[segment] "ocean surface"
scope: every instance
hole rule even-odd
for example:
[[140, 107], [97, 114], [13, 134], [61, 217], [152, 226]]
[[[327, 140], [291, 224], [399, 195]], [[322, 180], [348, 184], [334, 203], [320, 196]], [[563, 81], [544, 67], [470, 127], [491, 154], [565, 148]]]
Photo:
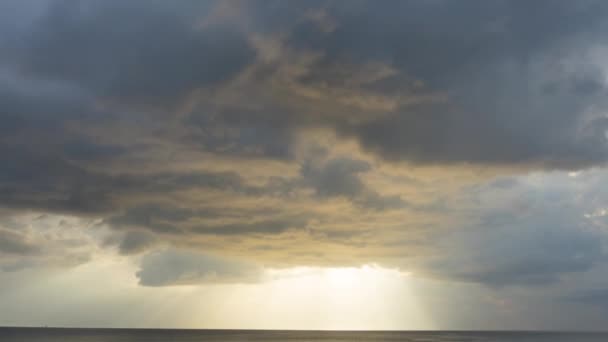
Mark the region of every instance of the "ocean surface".
[[0, 342], [60, 342], [98, 342], [115, 341], [119, 342], [170, 341], [182, 342], [201, 341], [311, 341], [399, 341], [422, 342], [591, 342], [608, 342], [608, 333], [568, 333], [546, 332], [390, 332], [353, 332], [331, 331], [264, 331], [230, 330], [176, 330], [112, 329], [70, 329], [48, 328], [0, 328]]

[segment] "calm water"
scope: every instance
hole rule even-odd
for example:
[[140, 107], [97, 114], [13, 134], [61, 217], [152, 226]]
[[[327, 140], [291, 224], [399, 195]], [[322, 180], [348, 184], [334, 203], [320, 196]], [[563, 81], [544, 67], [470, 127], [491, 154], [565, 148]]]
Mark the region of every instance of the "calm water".
[[120, 342], [167, 341], [185, 342], [190, 341], [324, 341], [400, 341], [423, 342], [560, 342], [608, 342], [608, 333], [574, 333], [514, 332], [330, 332], [300, 331], [245, 331], [197, 330], [135, 330], [91, 329], [56, 329], [0, 328], [0, 342], [39, 342], [43, 341], [58, 342], [97, 342], [116, 341]]

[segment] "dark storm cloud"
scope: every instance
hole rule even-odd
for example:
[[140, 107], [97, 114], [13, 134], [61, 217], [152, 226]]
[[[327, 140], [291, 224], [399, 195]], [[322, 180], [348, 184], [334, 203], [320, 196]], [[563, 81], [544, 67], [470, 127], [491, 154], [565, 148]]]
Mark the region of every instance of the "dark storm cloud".
[[[601, 2], [575, 3], [562, 1], [530, 5], [517, 2], [391, 2], [381, 6], [364, 2], [335, 2], [322, 5], [308, 4], [301, 9], [274, 2], [253, 4], [251, 31], [286, 33], [286, 46], [320, 53], [322, 57], [292, 81], [297, 85], [325, 84], [335, 87], [357, 86], [357, 91], [380, 91], [389, 94], [403, 86], [404, 79], [387, 77], [361, 84], [337, 71], [342, 63], [383, 63], [426, 84], [429, 89], [448, 94], [448, 102], [400, 107], [356, 122], [342, 116], [318, 117], [298, 113], [296, 109], [269, 102], [253, 110], [207, 107], [201, 102], [182, 128], [187, 138], [178, 141], [216, 153], [281, 158], [289, 157], [294, 134], [300, 126], [328, 126], [345, 135], [356, 137], [364, 147], [389, 159], [429, 163], [529, 164], [538, 167], [579, 168], [605, 162], [607, 119], [583, 113], [591, 105], [602, 108], [605, 92], [602, 71], [586, 61], [572, 64], [565, 51], [583, 49], [597, 42], [597, 31], [606, 6]], [[175, 104], [197, 88], [215, 87], [255, 62], [255, 53], [245, 33], [225, 25], [202, 25], [214, 3], [186, 2], [174, 7], [158, 2], [88, 2], [75, 4], [61, 1], [52, 3], [47, 12], [4, 44], [7, 53], [1, 62], [27, 81], [28, 93], [15, 84], [2, 88], [3, 108], [0, 129], [14, 139], [25, 140], [32, 134], [40, 135], [42, 143], [26, 140], [27, 151], [74, 134], [66, 131], [65, 126], [93, 117], [111, 122], [125, 113], [104, 114], [94, 108], [92, 98], [139, 104]], [[52, 208], [65, 205], [104, 206], [107, 191], [100, 189], [67, 190], [77, 183], [113, 184], [116, 180], [75, 183], [87, 172], [53, 159], [46, 150], [38, 162], [30, 151], [26, 157], [14, 157], [25, 167], [55, 163], [49, 175], [32, 175], [32, 184], [8, 184], [10, 172], [4, 176], [7, 193], [20, 193], [20, 205], [35, 204], [22, 198], [28, 193], [47, 193], [56, 203], [45, 207]], [[303, 175], [320, 197], [345, 196], [371, 207], [399, 206], [399, 198], [385, 198], [364, 187], [357, 175], [363, 171], [334, 169], [332, 165]], [[68, 159], [90, 162], [130, 156], [127, 147], [90, 141], [78, 135], [65, 140], [58, 153]], [[181, 182], [255, 193], [255, 189], [242, 189], [238, 181], [202, 175], [200, 180], [167, 177], [167, 190]], [[321, 11], [334, 29], [323, 29], [310, 11]], [[59, 174], [82, 174], [75, 177], [63, 177]], [[5, 195], [5, 203], [16, 196]], [[159, 192], [162, 182], [155, 182]]]
[[82, 120], [93, 119], [102, 115], [98, 111], [94, 110], [88, 102], [90, 98], [77, 88], [73, 87], [68, 84], [57, 82], [35, 82], [19, 77], [13, 73], [6, 73], [0, 72], [0, 102], [2, 106], [0, 113], [0, 129], [3, 141], [9, 136], [15, 136], [26, 131], [31, 132], [36, 132], [43, 136], [48, 135], [59, 135], [66, 122], [73, 120]]
[[[284, 86], [297, 92], [300, 86], [315, 94], [305, 99], [315, 108], [318, 115], [265, 103], [265, 111], [226, 111], [213, 119], [235, 125], [237, 137], [245, 137], [244, 145], [216, 138], [204, 141], [223, 147], [225, 151], [246, 149], [273, 151], [262, 155], [284, 155], [291, 141], [289, 137], [298, 127], [325, 126], [359, 140], [363, 147], [390, 160], [403, 160], [426, 164], [444, 164], [465, 163], [503, 165], [525, 165], [536, 168], [576, 169], [604, 163], [608, 157], [605, 132], [608, 126], [600, 108], [606, 107], [604, 73], [597, 59], [590, 58], [590, 49], [606, 43], [603, 34], [608, 6], [602, 1], [539, 1], [532, 4], [508, 1], [469, 1], [464, 4], [445, 1], [387, 2], [380, 5], [370, 1], [344, 1], [290, 5], [269, 1], [247, 3], [246, 7], [251, 31], [278, 32], [286, 36], [283, 44], [298, 54], [310, 53], [320, 55]], [[429, 92], [444, 95], [445, 101], [369, 109], [356, 120], [350, 115], [336, 115], [340, 110], [353, 111], [347, 107], [326, 109], [327, 104], [318, 99], [325, 93], [333, 94], [333, 100], [344, 105], [344, 100], [364, 102], [365, 95], [381, 95], [393, 100], [406, 92], [413, 99]], [[363, 82], [351, 75], [360, 73], [366, 63], [378, 63], [394, 69], [400, 76], [385, 76]], [[256, 81], [279, 74], [278, 66], [266, 65]], [[267, 132], [280, 138], [275, 145], [268, 145]], [[247, 140], [248, 132], [254, 132], [256, 138]], [[345, 90], [351, 98], [339, 98]], [[411, 81], [420, 86], [412, 88]]]
[[[543, 0], [530, 3], [507, 1], [469, 1], [462, 3], [439, 1], [389, 1], [380, 5], [373, 1], [345, 1], [327, 2], [325, 6], [315, 6], [326, 11], [328, 17], [336, 23], [334, 30], [324, 30], [314, 21], [298, 21], [288, 42], [296, 46], [322, 50], [327, 53], [326, 59], [353, 58], [358, 60], [377, 59], [391, 61], [418, 78], [439, 85], [452, 81], [458, 82], [464, 70], [469, 71], [494, 60], [513, 57], [522, 58], [529, 57], [562, 42], [571, 35], [581, 33], [601, 36], [601, 31], [595, 31], [602, 23], [608, 7], [604, 2], [592, 0], [579, 2]], [[265, 8], [275, 10], [282, 7], [269, 4]]]
[[[393, 196], [376, 189], [367, 175], [381, 176], [376, 167], [387, 161], [406, 161], [415, 166], [433, 164], [447, 167], [456, 164], [504, 166], [508, 169], [576, 169], [604, 164], [608, 158], [605, 72], [601, 54], [608, 4], [602, 1], [430, 1], [329, 1], [298, 3], [279, 1], [226, 2], [222, 13], [213, 2], [109, 1], [52, 1], [37, 9], [11, 10], [0, 4], [0, 66], [0, 207], [95, 216], [112, 227], [117, 239], [111, 243], [123, 254], [138, 254], [177, 239], [182, 243], [210, 237], [230, 239], [309, 232], [342, 242], [363, 227], [377, 227], [373, 235], [422, 222], [402, 223], [403, 213], [421, 216], [400, 194], [399, 176], [383, 184], [397, 184]], [[482, 208], [469, 214], [475, 219], [467, 233], [439, 243], [450, 257], [429, 264], [426, 271], [442, 277], [499, 286], [553, 283], [564, 274], [588, 270], [604, 257], [600, 239], [580, 223], [581, 212], [552, 206], [536, 208], [535, 215], [520, 218], [513, 211], [488, 213], [483, 200], [466, 198]], [[199, 255], [169, 251], [145, 257], [139, 277], [142, 284], [155, 286], [199, 282], [211, 277], [236, 279], [241, 267]], [[353, 156], [309, 159], [298, 151], [326, 132], [337, 133], [336, 148], [351, 151]], [[6, 233], [0, 239], [4, 253], [27, 253], [27, 241]], [[518, 188], [517, 182], [497, 182], [493, 192]], [[332, 213], [330, 204], [355, 206], [352, 212]], [[434, 213], [454, 205], [433, 197], [424, 203], [441, 203]], [[441, 196], [441, 185], [425, 192], [421, 197]], [[407, 189], [414, 203], [418, 189]], [[323, 224], [348, 225], [331, 230]], [[371, 221], [356, 222], [363, 216]]]
[[141, 285], [148, 286], [191, 285], [203, 283], [218, 283], [249, 282], [258, 280], [260, 276], [259, 269], [254, 265], [238, 261], [219, 258], [203, 254], [197, 253], [173, 250], [167, 250], [149, 254], [144, 257], [141, 264], [141, 268], [137, 275]]
[[0, 134], [0, 203], [6, 207], [41, 209], [54, 211], [87, 213], [104, 211], [109, 208], [107, 193], [117, 187], [124, 186], [126, 180], [120, 177], [114, 177], [71, 163], [68, 159], [80, 159], [91, 161], [109, 159], [119, 156], [126, 152], [122, 147], [100, 143], [95, 143], [93, 139], [67, 128], [71, 125], [79, 123], [99, 123], [107, 121], [110, 116], [105, 112], [95, 109], [91, 102], [91, 96], [78, 88], [62, 82], [42, 81], [37, 82], [12, 72], [0, 73]]
[[97, 144], [82, 138], [76, 138], [66, 142], [62, 147], [62, 149], [67, 158], [74, 160], [102, 160], [115, 157], [119, 157], [127, 152], [127, 148], [115, 145]]
[[0, 203], [7, 207], [20, 208], [43, 209], [52, 211], [86, 213], [107, 211], [111, 207], [109, 192], [131, 183], [127, 178], [112, 177], [89, 171], [68, 162], [56, 156], [21, 148], [1, 148], [0, 154], [3, 161], [0, 165]]
[[[583, 112], [591, 105], [604, 106], [605, 89], [602, 72], [585, 59], [585, 49], [603, 41], [600, 34], [607, 7], [603, 2], [540, 1], [533, 4], [509, 1], [473, 1], [462, 3], [437, 1], [421, 2], [392, 2], [387, 6], [375, 6], [370, 2], [360, 6], [341, 3], [327, 10], [338, 25], [334, 31], [322, 32], [312, 23], [295, 31], [290, 43], [323, 51], [329, 61], [333, 59], [384, 60], [448, 96], [448, 103], [401, 109], [389, 116], [353, 127], [341, 126], [336, 129], [358, 138], [365, 147], [390, 159], [411, 160], [424, 163], [445, 163], [464, 162], [502, 164], [527, 163], [562, 168], [576, 168], [604, 162], [606, 158], [605, 119], [589, 120]], [[546, 92], [550, 85], [555, 85], [556, 93]], [[572, 60], [578, 62], [568, 67]]]
[[[608, 7], [603, 1], [539, 1], [532, 3], [505, 1], [468, 1], [464, 3], [441, 1], [384, 2], [381, 6], [372, 1], [342, 1], [293, 6], [271, 2], [249, 3], [260, 30], [280, 30], [287, 32], [286, 45], [299, 51], [311, 51], [322, 56], [295, 80], [300, 84], [344, 85], [347, 77], [334, 78], [336, 68], [345, 64], [384, 63], [421, 82], [429, 89], [445, 95], [447, 100], [443, 103], [401, 107], [377, 118], [354, 124], [345, 119], [319, 118], [322, 123], [359, 140], [365, 148], [392, 160], [405, 160], [423, 163], [525, 164], [534, 167], [576, 169], [604, 163], [608, 157], [605, 131], [608, 127], [601, 113], [591, 117], [586, 112], [590, 107], [604, 108], [606, 91], [603, 70], [596, 67], [598, 61], [589, 60], [588, 49], [606, 42], [603, 35]], [[391, 94], [405, 86], [389, 77], [363, 85], [362, 89]], [[304, 13], [295, 20], [286, 20], [295, 10]], [[292, 122], [303, 120], [296, 114]], [[320, 23], [318, 17], [332, 25]]]
[[[154, 173], [145, 175], [121, 174], [109, 174], [97, 171], [78, 165], [64, 157], [61, 150], [48, 150], [34, 151], [22, 146], [0, 148], [0, 160], [5, 160], [0, 165], [0, 203], [7, 207], [28, 209], [37, 209], [85, 214], [106, 214], [121, 208], [123, 199], [138, 195], [161, 196], [177, 191], [192, 189], [214, 189], [230, 192], [255, 195], [263, 193], [263, 189], [245, 184], [238, 174], [231, 172]], [[68, 151], [68, 156], [88, 160], [93, 157], [100, 159], [109, 157], [114, 152], [123, 150], [117, 148], [93, 145], [78, 145], [85, 146], [90, 150], [82, 156], [76, 156]]]
[[[565, 76], [566, 80], [557, 81], [562, 90], [549, 94], [541, 81], [524, 76], [518, 77], [509, 76], [526, 72], [520, 67], [506, 67], [487, 75], [483, 75], [481, 79], [462, 81], [477, 83], [474, 89], [454, 89], [455, 102], [406, 110], [399, 115], [354, 127], [351, 133], [357, 136], [364, 146], [390, 159], [400, 159], [423, 163], [454, 163], [463, 162], [504, 165], [528, 164], [537, 167], [576, 169], [605, 163], [607, 146], [605, 132], [608, 127], [606, 119], [600, 116], [590, 118], [585, 111], [594, 106], [603, 107], [605, 90], [602, 85], [600, 91], [594, 86], [582, 93], [569, 85], [571, 75]], [[602, 77], [599, 71], [597, 75], [583, 82], [600, 83], [594, 79]]]
[[[599, 42], [601, 25], [607, 6], [602, 2], [543, 1], [532, 4], [503, 1], [473, 1], [462, 4], [441, 1], [417, 2], [389, 2], [381, 6], [367, 1], [319, 3], [292, 6], [273, 1], [245, 4], [252, 31], [286, 33], [286, 46], [321, 54], [322, 58], [294, 80], [297, 84], [322, 83], [337, 86], [333, 71], [344, 63], [383, 63], [421, 82], [434, 91], [447, 94], [448, 102], [401, 107], [356, 123], [340, 118], [301, 118], [297, 111], [268, 103], [269, 108], [246, 112], [201, 106], [198, 110], [206, 114], [192, 116], [189, 142], [218, 153], [237, 153], [284, 157], [289, 156], [293, 133], [304, 123], [329, 126], [343, 134], [356, 137], [364, 147], [387, 158], [425, 163], [454, 163], [529, 164], [539, 167], [578, 168], [605, 162], [606, 157], [605, 118], [582, 115], [589, 106], [602, 106], [605, 92], [602, 72], [585, 59], [585, 49]], [[58, 0], [28, 29], [22, 29], [10, 43], [4, 43], [7, 53], [3, 63], [29, 77], [65, 82], [82, 87], [96, 97], [112, 101], [150, 105], [168, 105], [177, 103], [197, 88], [215, 87], [255, 61], [255, 53], [245, 33], [225, 25], [201, 25], [214, 6], [213, 2], [184, 2], [172, 7], [159, 2], [88, 2], [76, 4]], [[2, 127], [9, 129], [25, 123], [47, 127], [58, 123], [59, 114], [26, 118], [9, 103]], [[389, 94], [404, 86], [391, 77], [364, 84], [360, 90], [378, 91]], [[76, 112], [84, 116], [90, 111], [80, 107], [67, 109], [52, 104], [44, 111]], [[333, 23], [331, 30], [323, 28], [313, 14], [320, 11], [325, 19]], [[570, 67], [566, 64], [578, 57], [573, 50], [581, 50], [581, 62]], [[69, 153], [83, 153], [68, 145]]]
[[14, 55], [15, 63], [22, 72], [39, 77], [75, 82], [100, 96], [115, 101], [145, 105], [173, 105], [195, 89], [217, 84], [234, 75], [256, 56], [242, 35], [226, 27], [197, 28], [213, 2], [181, 2], [176, 7], [160, 2], [140, 2], [92, 1], [73, 3], [66, 1], [57, 1], [31, 31], [24, 33], [17, 45]]
[[294, 123], [290, 122], [290, 117], [281, 108], [274, 108], [270, 104], [269, 107], [258, 110], [243, 108], [208, 108], [204, 106], [195, 110], [184, 122], [192, 129], [185, 139], [187, 144], [192, 144], [208, 151], [241, 157], [262, 157], [274, 159], [291, 159], [293, 156], [290, 150], [294, 139]]

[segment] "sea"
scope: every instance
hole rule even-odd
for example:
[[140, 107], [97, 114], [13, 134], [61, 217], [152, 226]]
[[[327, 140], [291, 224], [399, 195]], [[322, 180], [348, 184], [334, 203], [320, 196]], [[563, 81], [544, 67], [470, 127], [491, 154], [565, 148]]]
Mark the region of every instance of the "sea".
[[444, 331], [282, 331], [274, 330], [270, 331], [258, 330], [174, 330], [152, 329], [78, 329], [56, 328], [0, 328], [0, 342], [107, 342], [111, 341], [122, 342], [153, 342], [168, 341], [183, 342], [206, 341], [226, 341], [230, 342], [245, 341], [323, 341], [327, 342], [340, 341], [395, 341], [418, 342], [601, 342], [608, 342], [608, 333], [550, 332], [506, 332]]

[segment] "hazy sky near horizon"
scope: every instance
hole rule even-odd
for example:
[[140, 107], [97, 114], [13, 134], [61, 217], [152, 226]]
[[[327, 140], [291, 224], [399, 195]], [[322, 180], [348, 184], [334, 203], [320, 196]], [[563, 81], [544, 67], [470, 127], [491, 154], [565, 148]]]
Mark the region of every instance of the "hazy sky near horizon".
[[600, 0], [470, 1], [427, 0], [411, 1], [280, 1], [8, 0], [0, 3], [0, 325], [233, 328], [344, 329], [602, 329], [608, 324], [608, 100], [608, 2]]

